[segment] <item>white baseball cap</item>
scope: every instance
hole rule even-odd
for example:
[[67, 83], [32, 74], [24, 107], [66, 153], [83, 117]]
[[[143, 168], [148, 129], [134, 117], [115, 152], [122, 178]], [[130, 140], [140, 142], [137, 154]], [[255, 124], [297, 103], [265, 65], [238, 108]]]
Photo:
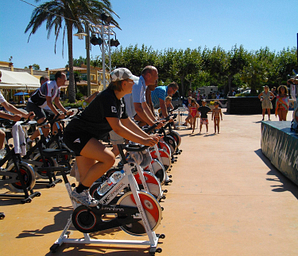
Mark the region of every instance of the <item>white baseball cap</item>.
[[129, 69], [125, 68], [117, 68], [110, 73], [111, 81], [114, 82], [123, 80], [128, 79], [134, 80], [134, 81], [139, 79], [138, 77], [133, 75]]

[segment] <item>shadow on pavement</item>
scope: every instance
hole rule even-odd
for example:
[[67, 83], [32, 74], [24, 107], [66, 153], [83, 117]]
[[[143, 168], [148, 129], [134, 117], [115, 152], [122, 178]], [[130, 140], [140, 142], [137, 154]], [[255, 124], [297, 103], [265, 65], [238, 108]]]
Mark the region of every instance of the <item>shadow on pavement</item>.
[[271, 176], [266, 179], [269, 181], [281, 182], [277, 185], [271, 185], [273, 193], [274, 192], [283, 192], [287, 191], [291, 192], [298, 200], [298, 188], [296, 184], [294, 183], [280, 172], [272, 165], [268, 158], [264, 155], [263, 154], [261, 149], [254, 151], [267, 166], [270, 170], [267, 174], [267, 175]]

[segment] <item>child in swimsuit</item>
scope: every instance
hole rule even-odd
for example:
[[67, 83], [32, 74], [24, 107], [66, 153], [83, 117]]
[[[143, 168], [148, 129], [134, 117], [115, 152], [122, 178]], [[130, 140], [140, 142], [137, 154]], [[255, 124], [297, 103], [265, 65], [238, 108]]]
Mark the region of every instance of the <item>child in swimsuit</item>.
[[195, 125], [195, 123], [196, 119], [198, 110], [196, 109], [198, 109], [198, 105], [195, 99], [192, 99], [191, 101], [191, 105], [189, 107], [189, 113], [191, 117], [191, 121], [190, 121], [192, 128], [192, 134], [194, 133]]
[[200, 118], [200, 132], [201, 134], [203, 124], [207, 125], [206, 126], [206, 131], [208, 134], [208, 124], [209, 124], [208, 120], [208, 116], [207, 114], [212, 110], [207, 106], [206, 105], [206, 99], [203, 99], [202, 102], [202, 106], [198, 108], [198, 112], [199, 111], [201, 115], [200, 116], [201, 120]]
[[222, 112], [220, 108], [219, 107], [219, 102], [215, 102], [214, 105], [214, 109], [212, 111], [212, 119], [214, 122], [214, 133], [216, 133], [216, 129], [219, 134], [219, 129], [220, 119], [220, 117], [222, 121], [223, 120], [222, 116]]

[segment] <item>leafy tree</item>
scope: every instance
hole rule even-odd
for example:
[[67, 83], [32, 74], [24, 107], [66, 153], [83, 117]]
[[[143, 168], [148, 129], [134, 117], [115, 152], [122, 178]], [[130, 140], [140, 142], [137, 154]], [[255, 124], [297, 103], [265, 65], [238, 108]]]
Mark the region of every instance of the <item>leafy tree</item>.
[[[293, 69], [297, 68], [296, 48], [291, 49], [287, 48], [277, 53], [270, 51], [268, 47], [255, 51], [249, 52], [241, 46], [233, 46], [230, 51], [226, 52], [221, 47], [214, 47], [212, 50], [205, 48], [178, 50], [171, 48], [160, 51], [156, 51], [151, 48], [144, 45], [140, 47], [132, 45], [126, 48], [120, 47], [112, 52], [112, 67], [128, 67], [135, 75], [140, 75], [143, 68], [147, 65], [153, 65], [157, 67], [159, 71], [159, 85], [169, 83], [174, 81], [179, 84], [181, 95], [184, 95], [188, 88], [192, 89], [196, 89], [202, 86], [216, 85], [220, 87], [225, 87], [226, 93], [233, 87], [241, 87], [251, 88], [253, 94], [267, 83], [270, 87], [277, 86], [288, 79], [288, 76], [293, 74]], [[101, 58], [97, 56], [96, 58], [91, 60], [91, 65], [102, 67]], [[85, 61], [81, 56], [78, 61]]]
[[84, 59], [81, 55], [79, 58], [80, 59], [75, 59], [73, 60], [73, 64], [75, 67], [79, 67], [83, 64], [87, 64], [87, 61], [85, 57]]
[[205, 48], [202, 53], [203, 64], [203, 68], [204, 70], [209, 72], [211, 85], [223, 86], [227, 82], [225, 81], [226, 77], [226, 72], [228, 65], [228, 60], [226, 52], [220, 47], [215, 47], [211, 50]]
[[[69, 62], [68, 60], [69, 70], [69, 85], [68, 89], [69, 93], [69, 102], [75, 102], [75, 88], [73, 66], [73, 28], [82, 29], [84, 21], [96, 24], [101, 23], [100, 18], [102, 13], [106, 13], [110, 15], [113, 13], [110, 2], [107, 0], [100, 1], [96, 0], [53, 0], [44, 3], [34, 9], [30, 20], [25, 30], [25, 33], [31, 30], [28, 40], [29, 40], [31, 35], [34, 34], [41, 25], [46, 21], [46, 28], [48, 32], [48, 39], [53, 28], [54, 29], [55, 41], [54, 51], [56, 54], [56, 44], [61, 31], [63, 31], [63, 43], [64, 45], [65, 32], [67, 36], [68, 52]], [[118, 23], [112, 18], [112, 23], [118, 27]], [[38, 2], [41, 0], [35, 0]]]
[[248, 63], [243, 69], [241, 72], [241, 78], [251, 89], [251, 94], [257, 94], [257, 90], [261, 89], [262, 85], [266, 82], [268, 81], [267, 73], [268, 75], [266, 64], [266, 59], [264, 60], [260, 58], [260, 56], [255, 55], [251, 54], [248, 59]]
[[236, 44], [227, 54], [227, 68], [226, 72], [228, 79], [228, 87], [225, 87], [225, 92], [227, 95], [227, 92], [231, 92], [231, 89], [232, 81], [237, 74], [246, 66], [247, 62], [247, 53], [244, 49], [242, 45], [238, 48], [237, 49]]

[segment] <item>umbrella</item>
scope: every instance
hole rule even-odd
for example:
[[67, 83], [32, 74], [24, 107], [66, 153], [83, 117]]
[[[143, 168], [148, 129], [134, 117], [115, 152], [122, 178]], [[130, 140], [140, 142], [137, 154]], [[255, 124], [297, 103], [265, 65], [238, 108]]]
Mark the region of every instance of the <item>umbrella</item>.
[[14, 96], [20, 96], [29, 95], [29, 93], [23, 92], [17, 92], [19, 93], [15, 93]]

